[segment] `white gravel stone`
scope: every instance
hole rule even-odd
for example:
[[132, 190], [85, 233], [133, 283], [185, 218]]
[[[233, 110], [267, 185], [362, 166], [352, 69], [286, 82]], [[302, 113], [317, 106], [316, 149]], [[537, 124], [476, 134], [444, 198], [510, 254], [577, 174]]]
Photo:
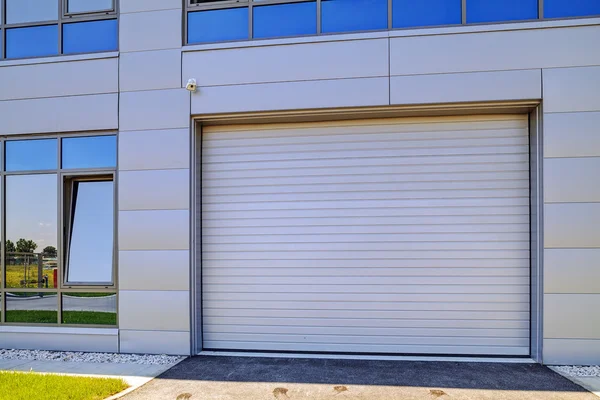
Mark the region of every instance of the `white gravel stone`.
[[567, 375], [577, 377], [600, 377], [600, 366], [557, 366], [553, 368]]
[[0, 349], [0, 360], [22, 360], [80, 362], [103, 363], [127, 363], [149, 365], [164, 365], [175, 364], [186, 357], [162, 355], [130, 354], [100, 353], [70, 352], [49, 351], [35, 350], [22, 350]]

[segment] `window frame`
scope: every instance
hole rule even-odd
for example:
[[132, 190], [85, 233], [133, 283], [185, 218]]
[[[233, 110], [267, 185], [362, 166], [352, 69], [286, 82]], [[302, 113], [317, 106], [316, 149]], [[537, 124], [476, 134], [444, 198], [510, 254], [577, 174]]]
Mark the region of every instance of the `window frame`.
[[[72, 173], [68, 170], [64, 170], [60, 174], [60, 179], [61, 185], [59, 194], [62, 206], [61, 211], [63, 215], [62, 224], [62, 246], [63, 250], [62, 261], [63, 277], [62, 275], [61, 283], [64, 288], [90, 289], [101, 288], [107, 289], [116, 288], [116, 259], [117, 255], [116, 246], [116, 230], [117, 216], [116, 207], [117, 203], [116, 178], [116, 172], [110, 173], [100, 171], [90, 172], [78, 172]], [[73, 200], [73, 184], [76, 182], [106, 182], [109, 181], [113, 183], [113, 191], [112, 195], [113, 205], [113, 240], [112, 267], [111, 271], [112, 277], [112, 281], [108, 282], [72, 282], [68, 280], [69, 272], [69, 263], [70, 245], [73, 227], [73, 222], [75, 209]]]
[[[119, 161], [117, 156], [115, 166], [98, 168], [62, 169], [62, 139], [104, 136], [117, 136], [117, 131], [97, 131], [91, 132], [33, 135], [12, 135], [0, 136], [0, 271], [0, 326], [74, 327], [113, 329], [118, 327], [118, 312], [119, 302], [118, 287], [119, 283], [118, 274], [118, 167]], [[39, 174], [55, 174], [57, 189], [57, 241], [56, 245], [57, 253], [57, 275], [56, 288], [6, 288], [6, 260], [5, 253], [6, 231], [6, 176], [37, 175]], [[67, 285], [63, 284], [64, 266], [63, 233], [64, 229], [64, 213], [62, 187], [62, 175], [113, 175], [114, 189], [114, 221], [113, 226], [114, 232], [113, 239], [114, 243], [113, 268], [113, 286], [84, 285], [80, 286]], [[75, 324], [63, 324], [62, 305], [63, 294], [70, 293], [107, 293], [116, 294], [117, 325]], [[12, 171], [7, 172], [5, 168], [5, 160], [6, 142], [24, 140], [34, 140], [37, 139], [57, 139], [57, 167], [49, 170], [34, 170]], [[6, 322], [6, 294], [15, 292], [22, 293], [40, 293], [57, 294], [57, 301], [58, 313], [56, 323], [34, 323]], [[115, 151], [118, 153], [119, 144], [117, 139]]]
[[[38, 58], [57, 57], [67, 55], [90, 54], [106, 52], [107, 51], [97, 51], [78, 53], [71, 53], [65, 54], [63, 51], [63, 25], [71, 23], [84, 22], [119, 19], [119, 0], [112, 0], [112, 9], [108, 10], [101, 10], [89, 12], [73, 13], [68, 13], [68, 0], [56, 0], [58, 9], [58, 19], [54, 20], [40, 21], [23, 23], [11, 24], [6, 23], [7, 13], [7, 0], [0, 0], [0, 8], [1, 12], [0, 25], [0, 61], [11, 60], [34, 59]], [[26, 57], [7, 57], [6, 42], [7, 30], [14, 28], [24, 28], [51, 25], [57, 25], [58, 33], [58, 50], [57, 54]], [[117, 25], [117, 46], [119, 41], [119, 30]]]
[[77, 18], [81, 16], [103, 15], [108, 13], [112, 14], [113, 13], [117, 14], [117, 6], [118, 0], [111, 0], [112, 6], [111, 8], [107, 9], [91, 11], [83, 12], [68, 12], [68, 4], [69, 0], [59, 0], [62, 4], [62, 18]]

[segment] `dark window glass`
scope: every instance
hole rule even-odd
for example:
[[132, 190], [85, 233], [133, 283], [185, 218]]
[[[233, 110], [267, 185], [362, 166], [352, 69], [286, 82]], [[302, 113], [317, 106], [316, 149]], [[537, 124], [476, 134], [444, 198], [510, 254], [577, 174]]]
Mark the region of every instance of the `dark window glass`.
[[6, 153], [5, 167], [7, 171], [45, 170], [58, 168], [57, 157], [57, 139], [39, 139], [36, 140], [6, 141]]
[[68, 235], [67, 282], [72, 283], [98, 284], [103, 283], [113, 284], [113, 264], [114, 192], [112, 181], [81, 181], [73, 180], [68, 183], [66, 198], [71, 200], [68, 215]]
[[64, 54], [108, 51], [117, 50], [117, 20], [104, 20], [100, 21], [73, 23], [63, 25], [63, 50]]
[[6, 322], [13, 323], [25, 323], [42, 324], [47, 323], [58, 324], [58, 299], [56, 293], [15, 293], [6, 293], [5, 297], [6, 305]]
[[327, 33], [387, 29], [388, 25], [388, 0], [324, 0], [322, 3], [322, 32]]
[[428, 26], [443, 25], [460, 24], [462, 20], [462, 7], [461, 0], [421, 0], [417, 1], [411, 0], [393, 0], [392, 11], [392, 24], [394, 28], [402, 28]]
[[248, 7], [237, 8], [213, 10], [194, 12], [188, 13], [188, 44], [238, 40], [248, 39]]
[[6, 216], [6, 233], [5, 252], [6, 274], [6, 287], [13, 288], [55, 288], [54, 272], [56, 268], [57, 236], [57, 176], [53, 174], [40, 174], [38, 175], [15, 175], [6, 177], [6, 192], [5, 196]]
[[62, 139], [62, 168], [68, 169], [79, 168], [89, 168], [112, 167], [116, 167], [117, 149], [116, 136], [98, 136], [94, 137], [88, 137], [68, 138]]
[[43, 56], [58, 55], [58, 25], [49, 25], [47, 26], [40, 26], [6, 29], [6, 58], [19, 58]]
[[538, 0], [467, 0], [467, 23], [475, 23], [496, 22], [538, 19]]
[[255, 38], [264, 38], [294, 36], [316, 34], [317, 29], [316, 18], [316, 2], [308, 2], [306, 3], [298, 3], [271, 5], [267, 6], [254, 7], [253, 34]]
[[600, 15], [600, 0], [544, 0], [544, 17], [547, 18], [575, 17], [582, 16], [587, 16]]
[[67, 324], [82, 324], [105, 325], [117, 325], [117, 320], [116, 293], [63, 293], [62, 298], [62, 323]]

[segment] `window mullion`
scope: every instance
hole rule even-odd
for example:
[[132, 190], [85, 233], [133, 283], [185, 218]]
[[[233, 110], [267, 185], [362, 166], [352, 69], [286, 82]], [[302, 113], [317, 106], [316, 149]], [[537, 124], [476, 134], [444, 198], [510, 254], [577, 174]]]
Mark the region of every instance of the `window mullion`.
[[316, 17], [317, 21], [317, 34], [321, 34], [321, 0], [316, 0], [317, 13]]
[[63, 0], [58, 0], [59, 13], [58, 28], [58, 54], [63, 54], [63, 43], [62, 38], [63, 32], [62, 27], [62, 23], [64, 15], [64, 9]]
[[253, 32], [253, 18], [254, 12], [253, 7], [253, 1], [250, 1], [248, 7], [248, 28], [249, 26], [248, 38], [251, 39], [254, 37]]

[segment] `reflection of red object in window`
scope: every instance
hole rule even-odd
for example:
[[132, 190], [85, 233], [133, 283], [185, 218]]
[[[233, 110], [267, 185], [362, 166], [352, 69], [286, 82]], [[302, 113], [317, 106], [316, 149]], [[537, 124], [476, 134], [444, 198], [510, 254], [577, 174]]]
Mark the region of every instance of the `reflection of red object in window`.
[[54, 268], [53, 271], [53, 287], [56, 288], [57, 288], [57, 268]]

